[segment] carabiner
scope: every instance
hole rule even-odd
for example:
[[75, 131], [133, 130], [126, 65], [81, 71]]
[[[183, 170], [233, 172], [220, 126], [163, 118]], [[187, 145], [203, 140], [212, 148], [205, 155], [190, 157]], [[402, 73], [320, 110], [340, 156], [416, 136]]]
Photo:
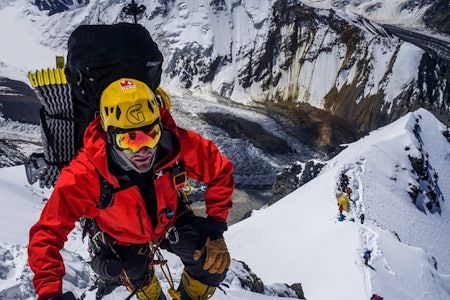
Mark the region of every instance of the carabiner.
[[173, 226], [169, 228], [165, 236], [165, 237], [169, 242], [171, 244], [177, 244], [179, 241], [179, 235], [175, 227], [176, 226]]

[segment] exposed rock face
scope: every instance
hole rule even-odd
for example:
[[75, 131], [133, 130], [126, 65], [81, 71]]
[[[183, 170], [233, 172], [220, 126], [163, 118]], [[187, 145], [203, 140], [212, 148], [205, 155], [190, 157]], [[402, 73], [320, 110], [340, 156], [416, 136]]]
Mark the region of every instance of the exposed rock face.
[[439, 32], [445, 33], [446, 34], [450, 34], [450, 17], [449, 4], [448, 0], [439, 0], [437, 1], [433, 0], [429, 0], [431, 6], [427, 11], [424, 16], [424, 20], [428, 26], [435, 29]]
[[312, 161], [305, 163], [296, 163], [284, 169], [281, 173], [277, 174], [274, 184], [272, 188], [272, 198], [269, 202], [269, 204], [273, 204], [279, 200], [292, 192], [317, 176], [321, 170], [323, 168], [324, 164]]
[[39, 113], [40, 103], [32, 89], [23, 82], [0, 77], [0, 113], [4, 118], [16, 121], [34, 124], [39, 124], [40, 120]]
[[[295, 110], [299, 114], [307, 115], [312, 111], [309, 106], [329, 113], [319, 117], [303, 118], [299, 127], [305, 125], [316, 130], [307, 139], [322, 151], [332, 153], [340, 143], [352, 141], [372, 130], [389, 123], [408, 112], [423, 107], [433, 112], [443, 123], [450, 124], [449, 103], [449, 86], [450, 76], [447, 62], [391, 35], [382, 27], [361, 17], [343, 12], [348, 5], [364, 7], [367, 14], [379, 10], [383, 3], [375, 1], [361, 1], [357, 4], [337, 0], [329, 3], [334, 9], [320, 9], [309, 7], [300, 1], [282, 0], [263, 1], [257, 5], [250, 1], [198, 0], [194, 6], [187, 0], [157, 1], [143, 1], [148, 10], [141, 23], [149, 29], [165, 55], [165, 74], [172, 83], [191, 90], [213, 93], [238, 102], [256, 102], [270, 107], [276, 105], [278, 109]], [[35, 0], [36, 6], [53, 14], [66, 10], [70, 10], [63, 18], [83, 17], [91, 23], [111, 23], [120, 20], [118, 7], [126, 3], [112, 3], [66, 0], [44, 1]], [[447, 0], [406, 0], [399, 3], [398, 9], [401, 13], [426, 11], [423, 16], [426, 25], [444, 34], [449, 32], [449, 9]], [[49, 22], [48, 35], [59, 36], [53, 22]], [[66, 31], [74, 27], [76, 22], [64, 21]], [[58, 45], [62, 42], [47, 41], [53, 45]], [[329, 124], [332, 117], [339, 121]], [[308, 122], [315, 122], [320, 125], [312, 125]]]
[[[270, 15], [256, 18], [243, 2], [237, 1], [229, 8], [222, 2], [215, 2], [212, 11], [215, 18], [228, 21], [221, 34], [208, 29], [204, 34], [219, 35], [230, 48], [219, 52], [214, 38], [203, 44], [194, 41], [172, 50], [167, 57], [167, 71], [170, 77], [179, 82], [186, 88], [210, 91], [238, 102], [247, 97], [268, 107], [275, 104], [281, 109], [302, 111], [307, 115], [311, 110], [308, 106], [327, 111], [340, 122], [342, 127], [337, 129], [329, 123], [330, 117], [314, 118], [307, 121], [322, 123], [310, 137], [316, 145], [336, 147], [346, 139], [332, 137], [344, 127], [351, 128], [346, 137], [357, 138], [372, 130], [389, 123], [401, 116], [420, 107], [425, 107], [434, 113], [445, 123], [450, 123], [448, 115], [449, 92], [447, 83], [450, 79], [447, 62], [426, 53], [422, 50], [387, 33], [381, 26], [357, 16], [348, 16], [333, 10], [314, 9], [296, 1], [279, 0], [272, 3]], [[248, 19], [243, 18], [251, 43], [242, 43], [230, 17], [240, 14], [242, 9], [248, 13]], [[177, 38], [171, 35], [169, 42], [163, 38], [160, 42], [170, 48], [170, 40]], [[217, 76], [232, 70], [235, 75], [231, 77]], [[173, 9], [172, 4], [166, 4], [164, 12]]]
[[18, 165], [23, 163], [26, 158], [26, 157], [21, 151], [21, 146], [19, 146], [23, 143], [22, 140], [19, 145], [13, 141], [4, 140], [0, 140], [0, 157], [2, 158], [0, 162], [0, 168]]
[[294, 152], [286, 141], [263, 129], [260, 124], [237, 117], [218, 113], [204, 113], [198, 116], [210, 124], [221, 128], [230, 135], [231, 138], [238, 138], [249, 141], [258, 148], [263, 150], [264, 152], [276, 154], [285, 154]]
[[52, 14], [60, 13], [66, 11], [75, 6], [86, 4], [90, 1], [88, 0], [35, 0], [35, 5], [41, 10], [43, 10], [48, 11], [49, 15], [54, 15]]
[[[352, 124], [358, 133], [364, 133], [396, 120], [400, 116], [419, 107], [426, 107], [440, 116], [442, 121], [449, 122], [448, 118], [441, 110], [448, 111], [449, 91], [446, 82], [450, 79], [447, 63], [416, 50], [411, 46], [389, 36], [380, 27], [361, 18], [357, 18], [350, 21], [343, 18], [332, 10], [322, 11], [284, 1], [274, 2], [274, 16], [271, 34], [278, 49], [272, 51], [271, 58], [278, 63], [271, 66], [271, 70], [266, 77], [262, 72], [256, 74], [255, 78], [264, 78], [262, 89], [267, 91], [268, 95], [264, 101], [285, 102], [305, 102], [317, 107], [326, 109], [336, 116]], [[397, 87], [393, 85], [405, 71], [400, 67], [401, 61], [410, 54], [421, 57], [414, 75]], [[313, 81], [322, 80], [323, 94], [314, 93]], [[267, 65], [270, 61], [265, 61], [260, 65]], [[320, 73], [325, 68], [327, 74]]]
[[[247, 264], [241, 261], [233, 261], [233, 268], [228, 272], [227, 276], [223, 282], [228, 285], [235, 284], [234, 281], [238, 280], [241, 287], [245, 289], [259, 294], [282, 297], [288, 297], [292, 298], [305, 299], [301, 283], [295, 283], [290, 286], [283, 284], [279, 284], [265, 285], [261, 279], [254, 273], [251, 270]], [[239, 273], [235, 273], [235, 270], [239, 270]]]
[[[368, 132], [393, 121], [408, 112], [423, 107], [431, 111], [444, 123], [450, 124], [449, 91], [450, 74], [448, 61], [391, 35], [382, 27], [359, 16], [345, 13], [341, 10], [312, 8], [299, 1], [286, 0], [248, 1], [198, 0], [194, 6], [191, 1], [181, 0], [161, 1], [149, 0], [143, 2], [147, 7], [146, 16], [139, 22], [147, 27], [164, 53], [165, 59], [164, 69], [165, 81], [196, 92], [211, 93], [239, 102], [259, 105], [284, 117], [284, 125], [305, 145], [325, 156], [331, 156], [337, 152], [340, 144], [352, 142]], [[58, 0], [52, 1], [35, 0], [35, 5], [53, 15], [61, 11], [67, 11], [41, 26], [48, 37], [44, 43], [51, 47], [60, 46], [79, 23], [118, 23], [121, 9], [125, 3], [113, 1]], [[291, 150], [280, 141], [269, 135], [255, 134], [262, 131], [243, 120], [227, 123], [224, 127], [228, 134], [242, 137], [262, 149], [274, 152]], [[448, 32], [448, 1], [403, 1], [401, 10], [417, 12], [419, 8], [428, 7], [423, 19], [442, 33]], [[336, 9], [344, 9], [350, 2], [337, 0], [332, 3]], [[381, 4], [375, 1], [369, 1], [374, 5], [366, 6], [367, 11], [377, 10]], [[219, 122], [221, 117], [204, 115], [207, 122]], [[247, 186], [254, 177], [252, 173], [240, 180]], [[261, 176], [273, 178], [274, 173], [264, 171]]]
[[[416, 183], [410, 183], [410, 189], [408, 192], [415, 206], [425, 214], [429, 213], [441, 213], [441, 207], [440, 203], [445, 201], [444, 197], [439, 188], [438, 179], [439, 175], [435, 170], [429, 159], [429, 155], [423, 149], [423, 144], [421, 135], [420, 120], [417, 118], [414, 129], [414, 133], [420, 145], [420, 157], [415, 157], [408, 155], [411, 165], [413, 173], [416, 175]], [[448, 129], [447, 131], [441, 133], [446, 137], [450, 136]]]

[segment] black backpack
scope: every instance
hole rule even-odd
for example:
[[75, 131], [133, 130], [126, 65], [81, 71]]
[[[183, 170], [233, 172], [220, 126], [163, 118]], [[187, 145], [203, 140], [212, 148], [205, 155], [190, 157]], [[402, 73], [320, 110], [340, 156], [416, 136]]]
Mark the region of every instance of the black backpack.
[[80, 120], [81, 124], [77, 127], [75, 145], [77, 149], [81, 147], [84, 130], [98, 111], [98, 105], [102, 91], [112, 82], [124, 77], [136, 79], [146, 83], [154, 92], [159, 85], [162, 69], [163, 56], [147, 30], [139, 24], [121, 23], [112, 25], [82, 25], [75, 29], [69, 38], [67, 60], [65, 72], [68, 81], [71, 85], [74, 102], [74, 113]]
[[67, 61], [65, 67], [60, 65], [56, 68], [39, 70], [29, 74], [30, 81], [42, 105], [40, 112], [42, 135], [43, 153], [34, 153], [24, 162], [28, 181], [31, 185], [39, 180], [41, 187], [53, 187], [59, 175], [61, 169], [69, 163], [83, 144], [83, 137], [85, 129], [98, 113], [101, 93], [109, 84], [121, 78], [127, 77], [136, 79], [146, 83], [156, 94], [161, 106], [170, 109], [170, 100], [165, 92], [159, 87], [162, 70], [163, 57], [148, 31], [141, 24], [120, 23], [111, 25], [81, 25], [74, 30], [68, 40], [68, 48]]

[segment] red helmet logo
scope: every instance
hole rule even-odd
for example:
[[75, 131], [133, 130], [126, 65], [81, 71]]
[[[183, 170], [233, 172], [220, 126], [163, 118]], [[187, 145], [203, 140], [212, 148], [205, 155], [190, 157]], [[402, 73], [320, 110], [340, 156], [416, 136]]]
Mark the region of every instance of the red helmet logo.
[[124, 80], [119, 82], [121, 89], [124, 90], [131, 88], [135, 88], [135, 85], [133, 81], [129, 80]]

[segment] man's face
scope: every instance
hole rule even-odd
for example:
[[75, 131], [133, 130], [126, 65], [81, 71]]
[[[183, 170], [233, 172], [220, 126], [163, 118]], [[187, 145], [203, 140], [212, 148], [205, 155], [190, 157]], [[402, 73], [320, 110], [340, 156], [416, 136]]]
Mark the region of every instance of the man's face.
[[156, 152], [156, 147], [154, 148], [143, 147], [136, 153], [132, 154], [125, 152], [123, 152], [124, 156], [138, 169], [141, 171], [145, 172], [149, 170], [152, 166], [153, 162], [153, 158]]
[[154, 161], [157, 145], [161, 137], [162, 132], [160, 123], [152, 124], [139, 129], [124, 131], [110, 132], [109, 139], [117, 150], [122, 152], [126, 159], [127, 159], [139, 170], [143, 172], [150, 170]]

